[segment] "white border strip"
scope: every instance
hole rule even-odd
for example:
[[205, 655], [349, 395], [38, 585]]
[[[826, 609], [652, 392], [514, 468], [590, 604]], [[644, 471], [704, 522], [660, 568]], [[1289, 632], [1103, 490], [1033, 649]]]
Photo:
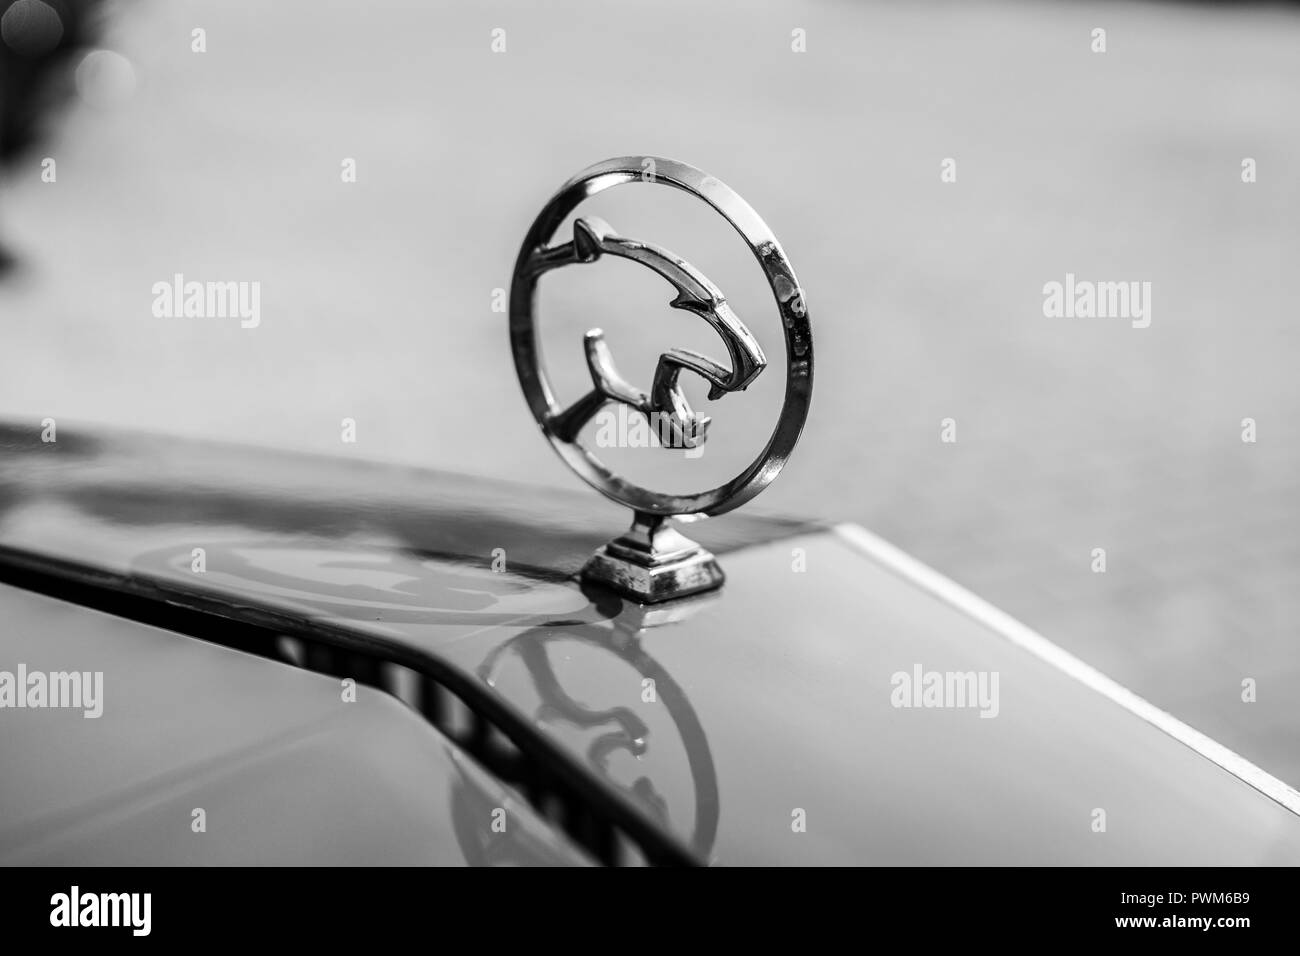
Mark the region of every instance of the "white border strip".
[[1294, 813], [1300, 815], [1300, 793], [1228, 748], [1162, 710], [974, 594], [857, 524], [843, 522], [832, 529], [841, 539], [886, 567], [1030, 653], [1122, 707], [1192, 749]]

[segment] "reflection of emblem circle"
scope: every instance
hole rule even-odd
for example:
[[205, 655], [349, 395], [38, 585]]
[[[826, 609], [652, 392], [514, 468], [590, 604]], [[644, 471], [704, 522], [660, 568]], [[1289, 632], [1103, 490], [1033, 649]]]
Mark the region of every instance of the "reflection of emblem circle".
[[[555, 721], [589, 729], [605, 728], [610, 724], [625, 724], [619, 716], [636, 718], [626, 706], [592, 707], [574, 698], [551, 663], [550, 647], [572, 640], [600, 655], [610, 654], [632, 667], [640, 678], [652, 680], [658, 698], [676, 728], [685, 751], [694, 800], [694, 820], [688, 842], [705, 862], [711, 859], [719, 825], [720, 801], [717, 771], [704, 728], [683, 687], [643, 647], [637, 636], [637, 620], [615, 619], [613, 635], [604, 624], [545, 625], [529, 629], [494, 647], [479, 667], [478, 676], [493, 687], [505, 656], [516, 653], [522, 662], [543, 705], [551, 709]], [[644, 812], [659, 794], [649, 776], [643, 778], [645, 788], [617, 783], [598, 759], [619, 748], [640, 759], [649, 746], [647, 739], [633, 740], [625, 729], [606, 733], [591, 745], [586, 755], [587, 764], [636, 801]], [[573, 655], [565, 653], [562, 660], [570, 661]], [[657, 821], [666, 826], [667, 816]], [[583, 690], [580, 681], [574, 692]]]
[[556, 402], [541, 361], [534, 312], [538, 274], [529, 267], [537, 252], [548, 244], [569, 214], [584, 200], [606, 188], [643, 179], [644, 157], [624, 157], [604, 161], [585, 169], [564, 185], [538, 215], [523, 243], [512, 279], [510, 306], [510, 335], [517, 373], [532, 413], [555, 450], [585, 481], [610, 498], [643, 513], [662, 516], [698, 514], [713, 515], [732, 510], [758, 494], [778, 475], [796, 444], [809, 411], [813, 361], [811, 331], [803, 293], [779, 243], [758, 214], [734, 190], [692, 166], [666, 159], [653, 158], [654, 175], [648, 181], [674, 186], [700, 198], [721, 213], [743, 237], [758, 260], [775, 297], [784, 329], [786, 357], [786, 386], [781, 415], [763, 451], [745, 470], [723, 485], [695, 494], [677, 495], [655, 492], [631, 483], [615, 474], [588, 450], [558, 432], [556, 421], [563, 411]]
[[[255, 596], [271, 604], [308, 608], [331, 617], [358, 621], [433, 625], [525, 623], [578, 613], [588, 606], [586, 599], [569, 587], [517, 575], [506, 575], [466, 563], [356, 547], [314, 538], [272, 543], [259, 542], [208, 543], [206, 550], [206, 587], [225, 588], [235, 593]], [[150, 551], [135, 558], [132, 569], [151, 575], [188, 581], [193, 578], [189, 545]]]

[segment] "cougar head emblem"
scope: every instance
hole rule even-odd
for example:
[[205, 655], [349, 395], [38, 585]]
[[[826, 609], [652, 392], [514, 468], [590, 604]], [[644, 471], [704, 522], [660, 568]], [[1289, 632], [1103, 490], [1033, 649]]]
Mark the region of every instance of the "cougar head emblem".
[[766, 367], [766, 358], [754, 336], [727, 303], [720, 289], [697, 269], [664, 247], [621, 236], [605, 221], [594, 216], [576, 219], [571, 241], [536, 251], [529, 265], [534, 276], [565, 265], [596, 262], [603, 254], [617, 256], [641, 263], [666, 279], [677, 292], [669, 305], [698, 315], [721, 335], [731, 362], [730, 370], [710, 357], [688, 349], [673, 349], [660, 355], [649, 393], [634, 387], [619, 373], [601, 328], [588, 331], [584, 340], [586, 359], [594, 386], [588, 394], [552, 418], [551, 427], [562, 440], [573, 441], [584, 426], [608, 401], [620, 402], [640, 411], [650, 422], [667, 421], [672, 447], [697, 448], [705, 443], [710, 419], [693, 410], [678, 380], [683, 370], [692, 370], [710, 383], [708, 398], [715, 401], [727, 393], [746, 389]]

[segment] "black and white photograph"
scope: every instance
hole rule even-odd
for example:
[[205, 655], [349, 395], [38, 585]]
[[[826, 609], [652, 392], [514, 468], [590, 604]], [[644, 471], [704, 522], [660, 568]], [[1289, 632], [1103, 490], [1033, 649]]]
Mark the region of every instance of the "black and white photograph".
[[1300, 328], [1293, 283], [1300, 246], [1300, 4], [1092, 0], [656, 0], [488, 0], [0, 0], [0, 870], [36, 902], [0, 904], [5, 921], [84, 939], [193, 938], [164, 894], [208, 873], [256, 887], [270, 868], [305, 868], [299, 888], [368, 884], [357, 868], [541, 867], [889, 868], [911, 886], [897, 906], [932, 914], [948, 890], [913, 899], [929, 873], [1015, 894], [1075, 878], [1070, 926], [1144, 938], [1211, 936], [1228, 946], [1273, 923], [1249, 882], [1300, 864]]

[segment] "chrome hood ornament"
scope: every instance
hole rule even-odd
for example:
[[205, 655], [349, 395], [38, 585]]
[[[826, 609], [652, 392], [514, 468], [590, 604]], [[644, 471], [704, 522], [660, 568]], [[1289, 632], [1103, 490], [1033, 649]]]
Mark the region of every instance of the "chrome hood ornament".
[[[803, 292], [781, 247], [765, 223], [741, 197], [717, 179], [683, 163], [656, 157], [622, 157], [595, 164], [570, 179], [544, 207], [527, 235], [515, 265], [510, 296], [510, 335], [516, 368], [528, 405], [547, 439], [569, 466], [598, 491], [634, 511], [631, 529], [596, 552], [583, 569], [584, 579], [613, 589], [641, 603], [653, 603], [717, 588], [725, 578], [713, 555], [678, 532], [670, 520], [674, 516], [696, 518], [722, 514], [752, 499], [778, 475], [798, 440], [810, 405], [813, 361], [811, 331]], [[781, 417], [762, 452], [744, 471], [723, 485], [690, 495], [658, 493], [631, 483], [612, 472], [578, 441], [582, 429], [607, 403], [622, 403], [639, 412], [652, 423], [665, 422], [671, 447], [694, 449], [706, 442], [710, 419], [692, 408], [678, 380], [683, 371], [692, 371], [708, 382], [710, 402], [746, 389], [766, 368], [767, 360], [756, 338], [729, 306], [721, 290], [693, 266], [665, 248], [618, 234], [607, 222], [592, 216], [575, 219], [571, 239], [550, 246], [563, 222], [585, 199], [612, 186], [639, 181], [670, 185], [704, 200], [731, 223], [755, 254], [774, 295], [784, 331], [787, 375]], [[569, 265], [594, 263], [607, 254], [638, 262], [665, 278], [677, 292], [669, 305], [698, 315], [721, 335], [731, 367], [695, 351], [674, 348], [660, 355], [649, 392], [640, 390], [621, 377], [601, 329], [591, 329], [583, 340], [593, 388], [565, 409], [557, 403], [541, 363], [534, 310], [538, 280], [547, 272]]]

